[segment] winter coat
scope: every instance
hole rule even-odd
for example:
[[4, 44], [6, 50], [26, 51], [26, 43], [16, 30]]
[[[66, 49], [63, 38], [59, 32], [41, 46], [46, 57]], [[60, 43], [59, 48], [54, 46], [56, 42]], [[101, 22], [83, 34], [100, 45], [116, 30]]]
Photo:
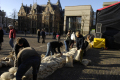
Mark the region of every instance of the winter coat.
[[14, 48], [15, 52], [16, 57], [19, 52], [19, 49], [23, 47], [23, 48], [27, 47], [31, 47], [30, 46], [28, 42], [25, 38], [21, 38], [24, 39], [24, 42], [22, 46], [20, 46], [16, 43], [15, 42], [15, 46]]
[[84, 38], [81, 34], [79, 37], [76, 37], [76, 44], [77, 50], [82, 49], [84, 49]]
[[16, 63], [19, 68], [20, 64], [29, 58], [34, 56], [35, 57], [39, 57], [37, 58], [41, 59], [40, 55], [36, 52], [34, 48], [30, 47], [27, 47], [23, 49], [18, 53], [17, 58], [17, 62]]
[[3, 37], [4, 33], [3, 30], [0, 30], [0, 43], [3, 42]]
[[37, 31], [37, 35], [40, 36], [40, 31]]
[[9, 36], [9, 38], [14, 38], [15, 39], [16, 38], [16, 34], [15, 29], [10, 29]]
[[46, 32], [42, 31], [42, 38], [45, 38], [45, 33]]

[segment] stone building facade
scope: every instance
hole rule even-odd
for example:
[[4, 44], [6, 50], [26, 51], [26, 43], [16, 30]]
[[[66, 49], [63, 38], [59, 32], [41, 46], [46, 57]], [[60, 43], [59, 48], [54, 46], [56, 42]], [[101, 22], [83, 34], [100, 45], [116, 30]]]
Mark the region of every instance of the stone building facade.
[[67, 6], [65, 7], [64, 22], [64, 30], [63, 28], [64, 33], [67, 33], [68, 29], [69, 30], [75, 31], [74, 32], [78, 30], [84, 35], [89, 34], [90, 30], [90, 29], [93, 25], [93, 18], [94, 12], [91, 5], [82, 5], [80, 6]]
[[103, 2], [103, 7], [105, 7], [118, 2], [119, 1], [114, 1], [110, 2]]
[[53, 4], [49, 1], [51, 0], [48, 0], [47, 4], [45, 5], [39, 5], [36, 3], [32, 5], [28, 6], [27, 5], [25, 6], [24, 7], [23, 2], [20, 9], [18, 13], [18, 30], [23, 31], [26, 29], [32, 33], [36, 33], [37, 29], [43, 29], [48, 32], [52, 32], [54, 31], [59, 32], [59, 30], [62, 34], [63, 28], [64, 15], [63, 17], [64, 10], [63, 12], [61, 5], [60, 0], [58, 0], [56, 4]]

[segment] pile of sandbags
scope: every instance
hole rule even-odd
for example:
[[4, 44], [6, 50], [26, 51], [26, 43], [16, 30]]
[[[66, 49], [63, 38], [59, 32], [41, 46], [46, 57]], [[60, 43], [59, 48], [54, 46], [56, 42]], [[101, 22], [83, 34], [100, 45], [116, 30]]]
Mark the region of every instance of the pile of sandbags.
[[13, 67], [14, 65], [14, 59], [15, 59], [14, 55], [10, 55], [12, 54], [8, 55], [7, 57], [2, 57], [4, 58], [0, 59], [0, 68], [3, 67], [8, 66]]
[[[76, 51], [76, 48], [72, 48], [69, 52], [65, 53], [64, 52], [62, 56], [59, 54], [55, 54], [55, 55], [42, 58], [40, 66], [38, 73], [38, 78], [37, 76], [38, 80], [45, 78], [50, 75], [56, 70], [59, 68], [61, 68], [65, 65], [67, 67], [73, 67], [73, 59], [75, 55]], [[15, 67], [13, 67], [9, 69], [9, 72], [6, 72], [1, 75], [2, 80], [16, 80], [15, 78], [17, 70], [17, 68]], [[22, 78], [22, 80], [31, 80], [32, 78], [32, 68], [30, 68], [25, 74]], [[83, 59], [82, 61], [83, 65], [87, 66], [91, 61], [86, 59]], [[0, 61], [3, 65], [3, 63], [6, 65], [11, 65], [7, 63], [9, 62], [6, 61], [2, 62], [4, 61]], [[5, 58], [10, 61], [13, 59], [11, 58]], [[0, 65], [1, 67], [1, 63]], [[7, 75], [9, 76], [6, 76]]]
[[56, 54], [56, 55], [45, 57], [41, 62], [41, 63], [38, 74], [38, 79], [42, 79], [45, 78], [50, 75], [56, 70], [59, 68], [63, 67], [65, 65], [66, 61], [64, 57], [60, 57], [62, 56], [60, 54]]
[[0, 80], [17, 80], [15, 79], [16, 73], [18, 68], [17, 67], [13, 67], [8, 70], [10, 72], [5, 72], [1, 75], [1, 79]]

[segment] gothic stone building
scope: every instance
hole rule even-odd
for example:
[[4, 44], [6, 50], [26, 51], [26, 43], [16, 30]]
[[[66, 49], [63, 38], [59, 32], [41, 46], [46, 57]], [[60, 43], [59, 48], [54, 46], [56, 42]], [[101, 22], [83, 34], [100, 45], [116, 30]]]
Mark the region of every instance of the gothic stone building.
[[60, 1], [58, 0], [56, 4], [53, 4], [49, 1], [51, 0], [48, 0], [47, 5], [39, 5], [36, 3], [32, 5], [28, 6], [27, 5], [25, 6], [24, 7], [23, 2], [20, 9], [18, 13], [18, 30], [20, 31], [24, 31], [26, 29], [32, 33], [36, 33], [37, 29], [43, 29], [48, 32], [54, 32], [52, 31], [61, 32], [62, 34], [63, 28], [64, 14], [64, 10], [63, 12]]

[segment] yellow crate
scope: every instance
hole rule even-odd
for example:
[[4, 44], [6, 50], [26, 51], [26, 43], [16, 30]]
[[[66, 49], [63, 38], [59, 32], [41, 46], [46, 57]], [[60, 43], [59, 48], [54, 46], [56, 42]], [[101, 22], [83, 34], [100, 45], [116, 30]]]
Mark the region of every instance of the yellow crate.
[[94, 38], [94, 40], [93, 47], [96, 48], [103, 48], [101, 47], [105, 48], [105, 38]]

